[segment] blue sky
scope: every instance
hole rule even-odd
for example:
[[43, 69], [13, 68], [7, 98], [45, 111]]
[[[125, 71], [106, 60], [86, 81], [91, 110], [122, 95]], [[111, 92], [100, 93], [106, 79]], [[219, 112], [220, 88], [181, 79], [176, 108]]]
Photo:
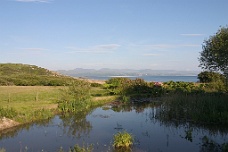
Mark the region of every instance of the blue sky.
[[0, 0], [0, 63], [17, 63], [32, 64], [53, 70], [83, 68], [95, 69], [108, 68], [122, 69], [126, 68], [133, 69], [176, 70], [201, 70], [198, 66], [199, 53], [202, 49], [203, 41], [216, 33], [220, 26], [226, 26], [228, 23], [228, 0], [125, 0]]

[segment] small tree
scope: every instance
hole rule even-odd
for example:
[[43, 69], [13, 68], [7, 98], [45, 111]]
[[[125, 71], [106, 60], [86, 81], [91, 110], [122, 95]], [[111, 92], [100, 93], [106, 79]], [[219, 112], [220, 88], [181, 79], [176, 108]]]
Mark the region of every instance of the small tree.
[[213, 71], [223, 71], [227, 68], [228, 60], [228, 26], [224, 27], [222, 27], [218, 30], [216, 34], [212, 36], [207, 40], [205, 40], [203, 45], [202, 46], [203, 51], [200, 54], [200, 59], [199, 57], [200, 64], [199, 66], [203, 69], [205, 69]]

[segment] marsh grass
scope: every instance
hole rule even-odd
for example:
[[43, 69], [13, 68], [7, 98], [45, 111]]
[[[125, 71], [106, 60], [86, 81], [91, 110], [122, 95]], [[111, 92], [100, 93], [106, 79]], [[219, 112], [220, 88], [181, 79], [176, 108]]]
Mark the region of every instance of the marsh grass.
[[83, 143], [83, 146], [80, 146], [76, 144], [76, 145], [73, 146], [75, 147], [70, 148], [69, 152], [92, 152], [93, 150], [93, 145], [92, 144], [90, 145], [84, 145]]
[[113, 140], [113, 146], [116, 148], [129, 148], [133, 143], [133, 139], [134, 141], [133, 135], [125, 131], [123, 132], [119, 132], [114, 135], [113, 138], [114, 142]]
[[161, 107], [160, 118], [164, 120], [174, 120], [182, 122], [192, 122], [197, 124], [218, 125], [222, 126], [220, 125], [228, 126], [228, 96], [227, 94], [217, 93], [207, 93], [203, 94], [187, 94], [189, 95], [181, 94], [174, 94], [170, 96], [163, 99], [164, 103]]

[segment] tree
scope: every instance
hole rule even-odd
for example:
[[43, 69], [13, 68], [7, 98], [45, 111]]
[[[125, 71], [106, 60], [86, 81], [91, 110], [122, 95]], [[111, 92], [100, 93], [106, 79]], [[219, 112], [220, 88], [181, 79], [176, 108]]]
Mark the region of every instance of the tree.
[[203, 69], [204, 69], [212, 71], [223, 71], [227, 68], [228, 64], [228, 26], [224, 27], [222, 27], [218, 30], [216, 34], [212, 36], [207, 40], [205, 40], [202, 46], [203, 51], [200, 54], [200, 59], [199, 57], [200, 64], [199, 66]]

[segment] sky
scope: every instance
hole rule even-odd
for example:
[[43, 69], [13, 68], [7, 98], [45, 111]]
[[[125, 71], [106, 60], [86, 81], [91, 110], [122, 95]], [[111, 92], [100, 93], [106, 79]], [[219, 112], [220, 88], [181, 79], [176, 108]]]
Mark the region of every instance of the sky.
[[0, 63], [19, 63], [36, 65], [51, 70], [71, 70], [76, 68], [95, 69], [107, 68], [118, 69], [140, 69], [200, 71], [198, 59], [202, 50], [202, 45], [204, 41], [216, 33], [219, 28], [228, 24], [228, 0], [0, 0]]

